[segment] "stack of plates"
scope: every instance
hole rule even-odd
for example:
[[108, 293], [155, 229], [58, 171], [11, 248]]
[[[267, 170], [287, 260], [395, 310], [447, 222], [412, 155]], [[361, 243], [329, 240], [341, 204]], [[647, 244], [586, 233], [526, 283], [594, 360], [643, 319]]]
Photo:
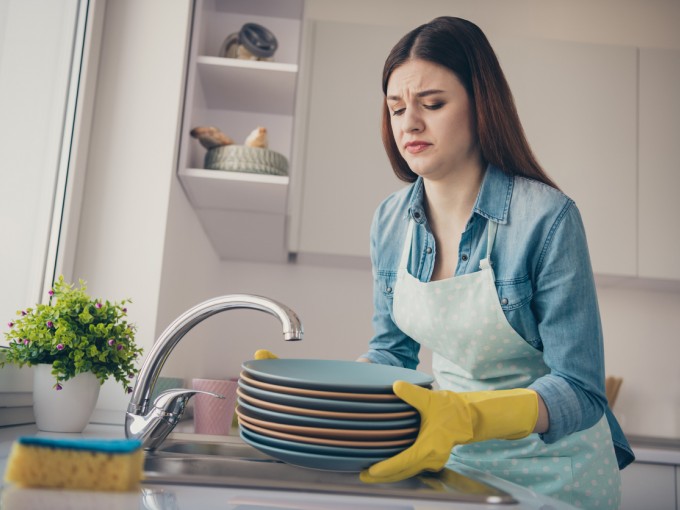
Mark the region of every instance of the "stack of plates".
[[357, 472], [375, 463], [395, 455], [412, 444], [418, 434], [420, 417], [415, 409], [398, 398], [392, 391], [392, 384], [399, 379], [428, 388], [432, 382], [431, 376], [412, 370], [377, 364], [332, 360], [290, 359], [247, 360], [243, 365], [239, 380], [237, 414], [239, 419], [241, 439], [260, 451], [285, 462], [304, 467], [324, 470]]

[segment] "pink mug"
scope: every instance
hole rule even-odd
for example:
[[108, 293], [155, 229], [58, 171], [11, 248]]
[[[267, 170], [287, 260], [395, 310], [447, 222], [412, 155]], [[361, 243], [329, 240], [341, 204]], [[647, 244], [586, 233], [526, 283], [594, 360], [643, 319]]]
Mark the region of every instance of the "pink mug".
[[194, 396], [194, 432], [199, 434], [222, 435], [229, 435], [237, 400], [236, 390], [238, 386], [237, 381], [210, 379], [192, 379], [192, 389], [223, 395], [223, 399], [199, 393]]

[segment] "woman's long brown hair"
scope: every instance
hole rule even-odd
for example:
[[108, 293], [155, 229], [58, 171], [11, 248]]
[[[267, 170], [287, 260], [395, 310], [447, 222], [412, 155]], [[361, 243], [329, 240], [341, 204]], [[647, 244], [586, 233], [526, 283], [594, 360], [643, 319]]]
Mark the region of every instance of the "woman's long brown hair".
[[[449, 69], [460, 79], [467, 91], [476, 116], [477, 135], [483, 160], [512, 175], [519, 175], [540, 181], [553, 187], [559, 188], [546, 174], [536, 159], [526, 139], [509, 86], [494, 51], [485, 35], [477, 25], [464, 19], [452, 17], [439, 17], [416, 28], [404, 36], [394, 47], [388, 56], [384, 65], [382, 82], [383, 92], [386, 96], [388, 81], [395, 68], [412, 59], [419, 59], [431, 62]], [[382, 121], [382, 140], [393, 169], [398, 178], [407, 182], [413, 182], [418, 178], [400, 154], [392, 132], [389, 110], [384, 102]]]

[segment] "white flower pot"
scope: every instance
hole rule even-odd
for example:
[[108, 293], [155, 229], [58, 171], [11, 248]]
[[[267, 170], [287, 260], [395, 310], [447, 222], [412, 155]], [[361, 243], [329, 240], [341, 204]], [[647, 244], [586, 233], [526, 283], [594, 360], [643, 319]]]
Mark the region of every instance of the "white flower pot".
[[81, 432], [88, 424], [98, 398], [100, 388], [100, 384], [95, 375], [89, 372], [79, 374], [73, 378], [61, 383], [62, 389], [57, 391], [54, 387], [56, 380], [51, 373], [52, 368], [51, 364], [40, 364], [35, 367], [33, 393], [35, 418], [38, 429], [44, 431], [77, 433]]

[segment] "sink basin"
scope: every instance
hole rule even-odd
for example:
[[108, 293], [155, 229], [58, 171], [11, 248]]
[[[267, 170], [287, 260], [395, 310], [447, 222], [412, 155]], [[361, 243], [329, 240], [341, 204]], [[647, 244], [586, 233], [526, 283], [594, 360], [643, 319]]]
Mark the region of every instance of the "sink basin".
[[269, 457], [234, 436], [225, 436], [223, 441], [166, 440], [156, 452], [148, 452], [145, 459], [145, 484], [176, 484], [302, 491], [316, 493], [346, 494], [383, 497], [500, 504], [517, 503], [514, 499], [507, 493], [448, 469], [438, 473], [426, 474], [396, 483], [386, 484], [366, 484], [360, 481], [358, 474], [307, 469], [294, 466]]

